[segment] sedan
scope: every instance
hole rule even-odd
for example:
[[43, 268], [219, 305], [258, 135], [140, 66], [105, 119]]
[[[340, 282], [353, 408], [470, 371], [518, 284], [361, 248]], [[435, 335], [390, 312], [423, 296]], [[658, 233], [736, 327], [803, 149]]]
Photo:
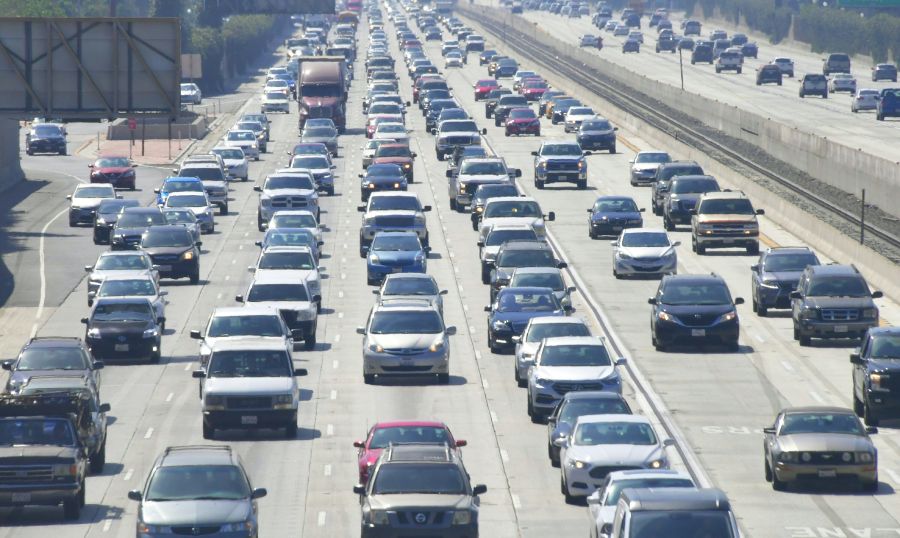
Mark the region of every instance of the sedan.
[[202, 233], [200, 223], [195, 214], [188, 209], [165, 209], [162, 212], [168, 224], [175, 225], [181, 225], [190, 231], [195, 242], [201, 241], [200, 237]]
[[100, 158], [88, 165], [90, 170], [90, 183], [110, 183], [116, 188], [127, 188], [133, 192], [136, 188], [136, 177], [135, 168], [137, 165], [131, 162], [127, 157], [117, 156], [111, 156]]
[[640, 41], [634, 40], [629, 37], [626, 41], [623, 42], [622, 49], [622, 53], [630, 53], [628, 52], [639, 53], [640, 51]]
[[620, 196], [602, 196], [597, 199], [592, 207], [586, 210], [589, 214], [588, 227], [589, 236], [592, 240], [605, 235], [616, 235], [628, 228], [640, 228], [644, 225], [641, 213], [646, 209], [638, 208], [632, 197]]
[[680, 245], [679, 241], [672, 242], [664, 229], [624, 229], [617, 240], [611, 242], [613, 249], [613, 274], [617, 279], [626, 276], [641, 276], [645, 275], [658, 276], [677, 273], [677, 256], [676, 247]]
[[534, 111], [529, 108], [515, 108], [510, 110], [504, 123], [505, 136], [528, 134], [537, 136], [541, 135], [540, 121]]
[[898, 71], [896, 65], [885, 63], [879, 64], [872, 67], [871, 77], [872, 81], [887, 80], [894, 82], [898, 82]]
[[656, 295], [648, 300], [651, 305], [651, 331], [652, 343], [657, 351], [661, 351], [670, 345], [678, 341], [696, 344], [712, 340], [721, 342], [733, 350], [737, 350], [740, 331], [739, 321], [736, 306], [744, 303], [742, 298], [732, 298], [725, 281], [718, 275], [668, 275], [663, 277], [658, 288]]
[[855, 94], [857, 86], [857, 81], [850, 73], [835, 73], [831, 78], [829, 85], [829, 90], [832, 92], [848, 92], [852, 94]]
[[372, 426], [368, 432], [364, 441], [354, 441], [353, 446], [358, 449], [357, 455], [359, 479], [358, 484], [367, 484], [369, 473], [384, 449], [392, 446], [407, 444], [445, 444], [453, 448], [459, 448], [467, 445], [467, 441], [454, 438], [447, 425], [442, 422], [430, 421], [396, 421], [392, 422], [379, 422]]
[[[165, 319], [165, 309], [167, 302], [164, 297], [168, 295], [168, 291], [160, 289], [157, 280], [149, 273], [138, 275], [108, 277], [103, 281], [97, 291], [88, 293], [88, 306], [92, 306], [97, 298], [110, 297], [144, 297], [150, 300], [158, 319]], [[163, 330], [166, 322], [162, 321], [160, 325]]]
[[563, 398], [548, 418], [547, 424], [548, 440], [548, 456], [554, 468], [560, 466], [560, 448], [554, 445], [554, 440], [569, 437], [578, 419], [583, 416], [592, 415], [613, 415], [618, 414], [629, 415], [634, 414], [624, 397], [620, 394], [612, 392], [596, 391], [569, 391]]
[[361, 181], [360, 189], [361, 201], [366, 202], [372, 192], [381, 191], [406, 191], [408, 186], [406, 175], [400, 166], [396, 164], [372, 164], [366, 170], [366, 174], [359, 174]]
[[426, 273], [427, 263], [427, 257], [430, 247], [422, 245], [415, 232], [379, 232], [375, 236], [370, 246], [363, 246], [367, 254], [367, 284], [372, 285], [380, 284], [388, 274], [405, 272], [416, 273]]
[[167, 197], [163, 209], [187, 209], [193, 212], [200, 224], [202, 233], [213, 233], [215, 230], [215, 223], [213, 214], [214, 210], [205, 193], [185, 192], [176, 192], [171, 194]]
[[487, 322], [488, 344], [492, 352], [498, 353], [507, 348], [514, 346], [516, 342], [515, 338], [521, 335], [531, 318], [543, 316], [565, 316], [571, 309], [562, 306], [551, 289], [547, 288], [514, 288], [506, 287], [499, 291], [492, 305], [487, 306], [483, 309], [488, 313]]
[[201, 104], [202, 100], [202, 93], [199, 87], [194, 83], [182, 83], [180, 86], [180, 93], [181, 103], [187, 103], [197, 105]]
[[215, 147], [209, 152], [218, 155], [222, 158], [225, 168], [228, 177], [238, 179], [242, 181], [248, 181], [249, 177], [249, 163], [247, 158], [243, 151], [239, 148], [219, 147]]
[[761, 317], [766, 316], [769, 308], [791, 309], [790, 294], [797, 289], [801, 275], [806, 267], [810, 265], [820, 265], [820, 261], [812, 250], [807, 247], [781, 247], [768, 249], [761, 254], [757, 263], [751, 266], [751, 283], [752, 309]]
[[89, 317], [82, 318], [81, 322], [86, 326], [86, 342], [95, 358], [102, 360], [107, 358], [120, 359], [144, 359], [156, 364], [161, 358], [161, 340], [162, 330], [160, 324], [166, 320], [157, 317], [150, 301], [145, 298], [100, 298], [95, 303]]
[[671, 157], [667, 152], [655, 150], [641, 151], [636, 154], [634, 160], [630, 162], [631, 166], [630, 177], [630, 184], [634, 186], [653, 183], [657, 170], [661, 164], [668, 163], [672, 161]]
[[805, 479], [831, 481], [839, 479], [849, 479], [857, 481], [863, 491], [874, 492], [878, 490], [877, 450], [869, 435], [877, 432], [876, 427], [864, 427], [852, 410], [832, 407], [800, 407], [783, 409], [778, 415], [773, 425], [763, 429], [765, 478], [776, 491], [784, 491], [790, 483]]
[[616, 153], [616, 132], [618, 128], [613, 126], [607, 119], [595, 116], [581, 122], [576, 131], [576, 140], [583, 150], [608, 150], [610, 154]]
[[136, 199], [103, 199], [99, 205], [94, 216], [93, 235], [93, 240], [94, 244], [109, 244], [111, 241], [111, 234], [119, 217], [124, 209], [128, 207], [139, 207], [140, 201]]
[[879, 95], [879, 91], [875, 89], [858, 89], [852, 98], [851, 103], [851, 112], [856, 113], [862, 110], [877, 110], [877, 99]]
[[380, 300], [401, 300], [405, 299], [426, 300], [436, 307], [443, 316], [443, 296], [448, 294], [448, 290], [439, 288], [435, 280], [431, 275], [416, 273], [397, 273], [386, 276], [381, 287], [373, 292]]
[[309, 127], [304, 128], [299, 142], [306, 143], [322, 143], [327, 147], [332, 156], [338, 157], [338, 133], [337, 129], [330, 127]]
[[252, 131], [246, 130], [234, 130], [227, 132], [222, 142], [223, 146], [231, 148], [240, 148], [248, 158], [252, 158], [256, 161], [260, 161], [260, 151], [257, 137]]
[[515, 350], [514, 377], [519, 387], [527, 387], [527, 375], [529, 370], [534, 363], [534, 356], [541, 342], [546, 338], [572, 336], [591, 336], [590, 330], [583, 320], [579, 318], [564, 316], [540, 316], [531, 318], [520, 336], [512, 337], [513, 341], [516, 343]]

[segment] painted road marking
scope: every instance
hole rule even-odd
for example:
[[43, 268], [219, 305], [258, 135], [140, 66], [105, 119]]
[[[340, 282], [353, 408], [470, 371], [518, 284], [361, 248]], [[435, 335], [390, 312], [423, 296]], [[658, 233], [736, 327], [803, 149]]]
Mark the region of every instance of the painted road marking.
[[150, 426], [144, 436], [144, 439], [149, 439], [151, 438], [154, 431], [154, 428]]

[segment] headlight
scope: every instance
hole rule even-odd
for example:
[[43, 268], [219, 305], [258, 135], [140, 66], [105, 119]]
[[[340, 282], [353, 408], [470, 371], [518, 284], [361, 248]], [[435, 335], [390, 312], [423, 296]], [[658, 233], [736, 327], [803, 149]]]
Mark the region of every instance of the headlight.
[[479, 206], [475, 208], [475, 212], [478, 213], [479, 213], [483, 212], [484, 208], [480, 206]]
[[150, 328], [152, 329], [148, 329], [143, 332], [143, 337], [146, 338], [154, 338], [158, 336], [159, 332], [157, 328]]
[[492, 323], [492, 327], [496, 330], [501, 330], [506, 329], [510, 327], [509, 322], [505, 320], [496, 320]]
[[877, 308], [867, 308], [862, 310], [862, 315], [863, 319], [873, 320], [878, 318], [878, 312]]
[[578, 460], [572, 460], [568, 462], [570, 466], [576, 469], [583, 469], [589, 466], [590, 465], [586, 462]]
[[890, 376], [885, 374], [880, 374], [872, 373], [869, 377], [871, 388], [874, 390], [888, 390], [887, 387], [883, 386], [890, 378]]
[[547, 166], [546, 162], [541, 162], [538, 164], [538, 168], [542, 170], [545, 170]]
[[96, 223], [99, 225], [106, 225], [107, 223], [105, 220], [105, 219], [98, 217]]
[[767, 279], [762, 281], [760, 285], [763, 287], [771, 289], [777, 289], [779, 288], [778, 284], [776, 280]]
[[205, 398], [205, 410], [225, 410], [225, 397], [223, 396], [207, 395]]
[[471, 513], [467, 510], [459, 510], [454, 512], [452, 523], [454, 525], [469, 525], [471, 522]]
[[388, 525], [389, 523], [388, 515], [387, 511], [381, 510], [372, 510], [370, 513], [370, 520], [373, 525]]
[[293, 405], [293, 394], [282, 394], [274, 397], [273, 401], [273, 405], [274, 409], [292, 409]]
[[368, 188], [371, 189], [375, 189], [376, 187], [376, 185], [375, 184], [370, 182], [369, 184], [368, 182]]
[[578, 162], [578, 166], [579, 170], [583, 169], [586, 165], [586, 162], [582, 160]]
[[432, 344], [429, 348], [429, 351], [434, 352], [438, 352], [443, 350], [445, 346], [444, 341], [445, 340], [441, 339]]
[[221, 532], [237, 532], [246, 531], [251, 532], [255, 529], [255, 524], [250, 520], [246, 520], [248, 521], [229, 523], [223, 525], [220, 529]]
[[188, 261], [194, 259], [194, 255], [193, 251], [188, 251], [184, 253], [181, 255], [182, 260]]
[[810, 462], [812, 458], [811, 454], [808, 452], [802, 452], [800, 456], [801, 461], [806, 462]]
[[667, 462], [665, 458], [659, 458], [661, 459], [654, 460], [648, 463], [648, 468], [653, 469], [664, 469], [668, 467]]
[[160, 534], [168, 532], [167, 527], [159, 525], [148, 525], [140, 522], [137, 526], [138, 533], [143, 534]]
[[725, 322], [730, 321], [736, 319], [737, 316], [736, 311], [730, 311], [720, 316], [718, 320], [720, 322]]
[[662, 311], [658, 313], [658, 317], [660, 320], [667, 321], [674, 321], [675, 317], [666, 312]]
[[551, 381], [539, 377], [535, 377], [534, 382], [535, 386], [540, 387], [545, 387], [550, 385]]
[[100, 330], [97, 328], [92, 328], [88, 331], [87, 336], [90, 338], [99, 338], [101, 337]]
[[804, 307], [801, 311], [799, 315], [799, 319], [817, 319], [817, 310], [814, 308]]
[[384, 350], [382, 346], [378, 344], [370, 344], [368, 347], [369, 350], [374, 352], [379, 353], [383, 352]]
[[380, 262], [378, 255], [373, 253], [374, 254], [370, 254], [369, 258], [369, 262], [373, 264], [379, 264]]
[[782, 452], [779, 456], [779, 461], [786, 463], [796, 463], [799, 458], [799, 454], [796, 452]]
[[875, 458], [874, 454], [869, 452], [856, 452], [856, 461], [860, 463], [870, 463], [874, 462]]
[[629, 260], [633, 257], [623, 252], [617, 252], [616, 255], [619, 259], [625, 260]]
[[409, 169], [411, 168], [411, 164], [409, 163], [405, 163], [403, 166], [404, 169]]
[[260, 200], [260, 205], [263, 207], [270, 207], [272, 203], [272, 199], [264, 198]]

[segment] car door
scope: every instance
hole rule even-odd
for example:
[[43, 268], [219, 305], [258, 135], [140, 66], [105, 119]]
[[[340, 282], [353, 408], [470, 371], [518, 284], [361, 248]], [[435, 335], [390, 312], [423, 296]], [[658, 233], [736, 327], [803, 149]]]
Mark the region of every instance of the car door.
[[869, 348], [871, 347], [872, 337], [868, 335], [863, 341], [859, 353], [860, 362], [852, 365], [852, 373], [853, 389], [855, 397], [861, 402], [865, 402], [865, 385], [867, 369], [867, 363], [866, 358], [869, 353]]
[[796, 327], [799, 320], [799, 313], [802, 308], [809, 281], [808, 275], [805, 271], [801, 277], [796, 290], [800, 297], [798, 298], [792, 298], [791, 302], [792, 308], [792, 318]]

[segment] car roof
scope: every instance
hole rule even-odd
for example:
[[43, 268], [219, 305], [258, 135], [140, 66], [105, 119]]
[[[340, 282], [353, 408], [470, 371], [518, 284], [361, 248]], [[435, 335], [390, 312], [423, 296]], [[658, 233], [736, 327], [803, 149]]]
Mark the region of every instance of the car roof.
[[399, 420], [395, 421], [385, 421], [376, 423], [372, 428], [373, 429], [391, 428], [400, 427], [438, 427], [447, 429], [446, 424], [440, 421], [416, 420]]
[[386, 277], [387, 280], [426, 280], [430, 281], [435, 282], [434, 276], [424, 273], [395, 273], [393, 274], [388, 274]]
[[580, 400], [623, 400], [623, 397], [618, 393], [610, 391], [570, 391], [563, 397], [563, 401]]
[[628, 228], [624, 229], [620, 232], [624, 235], [636, 234], [649, 233], [667, 233], [667, 231], [661, 228]]
[[707, 510], [730, 511], [730, 503], [725, 493], [721, 490], [713, 488], [625, 488], [620, 498], [620, 503], [624, 502], [631, 511], [644, 511]]
[[510, 293], [553, 294], [553, 289], [546, 287], [524, 286], [518, 286], [516, 287], [506, 287], [501, 289], [498, 293], [501, 294], [505, 294]]
[[218, 340], [212, 345], [211, 352], [230, 350], [266, 350], [264, 351], [278, 350], [287, 352], [283, 341], [279, 340], [259, 338], [252, 338], [248, 339]]
[[35, 337], [25, 344], [24, 348], [40, 348], [44, 347], [48, 348], [53, 347], [83, 347], [81, 339], [76, 337], [48, 336], [46, 337]]
[[718, 282], [724, 285], [725, 283], [723, 278], [716, 274], [712, 273], [713, 274], [688, 274], [666, 275], [663, 278], [662, 282], [667, 282], [676, 281], [680, 283], [688, 283], [699, 284], [713, 282]]
[[606, 195], [597, 197], [594, 203], [601, 201], [634, 201], [634, 198], [630, 196], [618, 195]]
[[797, 407], [790, 407], [782, 409], [781, 413], [787, 414], [804, 413], [825, 413], [846, 414], [855, 415], [851, 409], [834, 406], [799, 406]]
[[453, 461], [453, 454], [446, 444], [423, 444], [409, 443], [411, 444], [393, 445], [389, 446], [389, 454], [385, 457], [385, 461], [392, 462], [414, 462], [437, 463], [449, 463]]
[[560, 337], [556, 337], [544, 338], [543, 343], [544, 347], [553, 346], [578, 345], [586, 345], [602, 347], [606, 347], [604, 340], [599, 337], [593, 336], [562, 336]]
[[408, 191], [396, 191], [394, 192], [376, 192], [370, 194], [370, 200], [374, 198], [401, 197], [418, 198], [417, 193]]
[[168, 232], [183, 231], [187, 233], [191, 233], [188, 229], [183, 226], [178, 224], [172, 225], [156, 225], [149, 227], [145, 233], [153, 233]]
[[[703, 199], [745, 199], [749, 198], [741, 191], [726, 190], [722, 191], [716, 191], [704, 193], [701, 195]], [[676, 176], [680, 179], [685, 179], [686, 176]]]
[[505, 251], [512, 250], [552, 250], [546, 242], [540, 239], [532, 240], [531, 238], [526, 240], [520, 240], [508, 241], [501, 244], [500, 248]]
[[881, 336], [900, 336], [900, 327], [896, 326], [887, 326], [883, 327], [874, 327], [869, 329], [868, 332], [869, 335], [874, 337]]
[[576, 426], [583, 423], [595, 423], [618, 422], [623, 422], [645, 424], [651, 425], [649, 418], [643, 415], [633, 414], [597, 414], [593, 415], [583, 415], [579, 417], [576, 422]]
[[277, 308], [271, 305], [254, 303], [249, 303], [242, 306], [218, 307], [214, 309], [211, 317], [235, 317], [253, 315], [279, 315]]
[[684, 472], [672, 469], [633, 469], [629, 470], [617, 471], [610, 472], [607, 476], [610, 482], [626, 479], [653, 478], [681, 478], [693, 481], [691, 476]]
[[236, 458], [229, 446], [225, 445], [210, 445], [206, 446], [192, 446], [168, 447], [160, 459], [159, 467], [180, 466], [189, 466], [200, 465], [204, 466], [233, 465], [237, 464]]
[[826, 265], [808, 266], [807, 270], [817, 275], [826, 275], [831, 276], [842, 275], [846, 276], [855, 275], [861, 275], [854, 265], [826, 264]]
[[576, 324], [587, 325], [583, 319], [576, 317], [567, 316], [563, 317], [555, 316], [537, 316], [530, 319], [529, 322], [531, 325], [544, 324]]

